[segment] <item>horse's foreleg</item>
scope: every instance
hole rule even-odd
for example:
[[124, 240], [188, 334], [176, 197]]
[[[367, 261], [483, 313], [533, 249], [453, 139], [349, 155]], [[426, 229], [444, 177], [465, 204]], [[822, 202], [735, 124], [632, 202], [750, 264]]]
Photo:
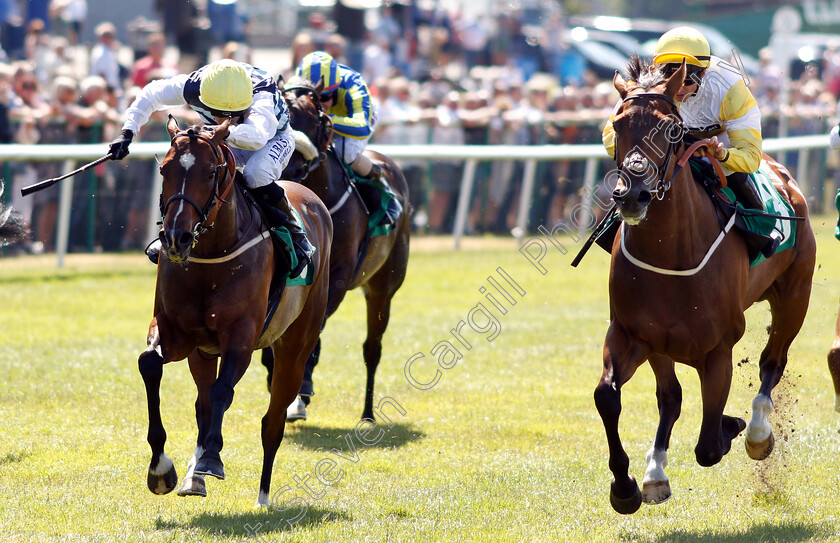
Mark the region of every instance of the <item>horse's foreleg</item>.
[[746, 426], [741, 418], [730, 417], [723, 414], [731, 386], [732, 372], [732, 353], [731, 346], [721, 344], [706, 355], [697, 368], [700, 380], [703, 409], [703, 417], [695, 453], [698, 464], [705, 467], [716, 465], [731, 448], [731, 442]]
[[164, 360], [162, 354], [159, 331], [156, 320], [152, 320], [147, 338], [147, 349], [139, 356], [138, 363], [139, 371], [143, 379], [147, 396], [149, 424], [147, 439], [152, 451], [152, 456], [148, 470], [147, 483], [149, 489], [156, 494], [165, 494], [173, 490], [177, 483], [177, 474], [173, 462], [165, 453], [166, 432], [162, 423], [160, 411], [160, 384], [162, 377]]
[[759, 374], [761, 382], [758, 393], [752, 403], [753, 415], [747, 427], [745, 446], [750, 458], [760, 460], [767, 458], [774, 448], [775, 441], [768, 418], [774, 409], [770, 394], [780, 380], [786, 366], [789, 347], [800, 330], [806, 314], [810, 295], [813, 261], [804, 260], [793, 265], [772, 285], [767, 297], [771, 307], [771, 322], [768, 342], [761, 354], [759, 365]]
[[604, 366], [602, 376], [594, 394], [595, 403], [604, 425], [609, 449], [609, 466], [614, 477], [610, 489], [610, 501], [613, 508], [619, 513], [628, 514], [635, 512], [641, 506], [642, 496], [636, 481], [629, 473], [629, 458], [623, 448], [618, 430], [618, 426], [621, 409], [621, 386], [630, 379], [638, 367], [649, 356], [647, 349], [629, 338], [622, 328], [613, 321], [607, 333], [604, 349]]
[[204, 476], [195, 473], [195, 467], [206, 447], [206, 440], [210, 427], [212, 408], [210, 401], [209, 390], [216, 378], [218, 357], [211, 355], [204, 355], [195, 349], [188, 357], [189, 367], [197, 388], [197, 398], [195, 403], [196, 417], [198, 432], [196, 450], [187, 467], [187, 472], [178, 491], [178, 496], [206, 496], [206, 486]]
[[659, 424], [653, 445], [646, 455], [646, 470], [642, 485], [642, 495], [645, 503], [662, 503], [671, 497], [671, 491], [669, 481], [664, 471], [668, 463], [667, 451], [673, 427], [681, 412], [682, 390], [674, 369], [674, 362], [668, 358], [660, 355], [650, 355], [649, 361], [654, 372], [657, 385], [656, 393], [660, 418]]
[[225, 479], [223, 463], [219, 454], [223, 447], [222, 426], [224, 415], [232, 403], [234, 395], [234, 387], [244, 374], [250, 362], [253, 348], [239, 347], [237, 348], [228, 348], [223, 351], [222, 359], [218, 377], [209, 389], [209, 399], [211, 407], [211, 418], [205, 441], [206, 445], [203, 454], [196, 464], [194, 473], [201, 475], [210, 475], [221, 480]]

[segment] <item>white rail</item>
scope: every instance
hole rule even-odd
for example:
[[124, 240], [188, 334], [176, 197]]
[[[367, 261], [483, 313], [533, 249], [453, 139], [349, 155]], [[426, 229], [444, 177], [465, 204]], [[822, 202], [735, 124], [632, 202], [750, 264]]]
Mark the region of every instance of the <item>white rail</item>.
[[[525, 167], [517, 218], [517, 237], [521, 239], [526, 230], [528, 208], [532, 199], [537, 161], [586, 160], [584, 185], [586, 194], [593, 194], [596, 182], [597, 162], [608, 157], [603, 147], [597, 144], [575, 145], [571, 144], [527, 146], [493, 145], [458, 146], [430, 145], [374, 145], [368, 147], [394, 159], [463, 160], [465, 164], [459, 195], [454, 230], [454, 247], [458, 249], [465, 228], [477, 161], [524, 161]], [[75, 161], [90, 161], [107, 154], [107, 144], [44, 144], [34, 145], [11, 144], [0, 146], [0, 162], [20, 162], [65, 160], [65, 166], [69, 172]], [[781, 151], [799, 150], [797, 178], [803, 181], [807, 167], [806, 154], [809, 150], [829, 148], [827, 134], [763, 140], [763, 150], [771, 154]], [[61, 187], [57, 238], [58, 267], [62, 266], [66, 251], [72, 194], [72, 183], [64, 183]], [[169, 149], [169, 142], [133, 143], [128, 159], [146, 159], [156, 156], [163, 156]], [[155, 177], [150, 204], [152, 210], [157, 207], [160, 179]], [[155, 219], [149, 225], [149, 238], [156, 236]]]

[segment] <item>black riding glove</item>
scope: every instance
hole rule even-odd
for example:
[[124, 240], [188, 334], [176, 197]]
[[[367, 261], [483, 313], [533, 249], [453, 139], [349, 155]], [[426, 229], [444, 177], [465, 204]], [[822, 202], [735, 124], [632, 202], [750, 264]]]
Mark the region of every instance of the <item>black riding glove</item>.
[[110, 143], [109, 152], [113, 160], [123, 160], [129, 153], [129, 144], [132, 142], [134, 134], [130, 129], [122, 129], [121, 136]]

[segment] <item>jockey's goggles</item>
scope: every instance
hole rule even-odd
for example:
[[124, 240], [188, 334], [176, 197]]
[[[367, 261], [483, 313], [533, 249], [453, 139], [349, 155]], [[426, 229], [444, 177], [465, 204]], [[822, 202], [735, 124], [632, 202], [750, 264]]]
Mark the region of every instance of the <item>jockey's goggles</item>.
[[[685, 86], [695, 84], [699, 85], [702, 73], [705, 69], [704, 67], [686, 64], [686, 72], [683, 84]], [[683, 63], [666, 63], [661, 65], [660, 70], [663, 75], [667, 78], [669, 78], [680, 69]]]
[[247, 109], [238, 111], [221, 111], [210, 109], [210, 112], [213, 117], [222, 117], [234, 119], [238, 118], [244, 115], [247, 111]]

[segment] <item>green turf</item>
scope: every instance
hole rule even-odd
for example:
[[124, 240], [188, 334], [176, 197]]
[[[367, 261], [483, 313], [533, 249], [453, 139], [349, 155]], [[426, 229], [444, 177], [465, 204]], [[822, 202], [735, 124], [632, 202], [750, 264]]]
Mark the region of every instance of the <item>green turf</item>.
[[[765, 463], [749, 460], [740, 436], [719, 465], [700, 468], [693, 458], [701, 412], [697, 374], [687, 366], [678, 368], [684, 391], [683, 413], [674, 430], [667, 469], [674, 495], [665, 505], [643, 506], [634, 516], [619, 516], [610, 508], [606, 439], [591, 396], [600, 376], [602, 343], [607, 324], [607, 255], [595, 247], [578, 269], [569, 267], [575, 244], [565, 256], [549, 244], [542, 274], [520, 254], [512, 240], [486, 240], [479, 250], [424, 250], [417, 239], [405, 285], [396, 297], [378, 377], [376, 398], [393, 425], [381, 419], [364, 446], [354, 430], [362, 408], [364, 370], [361, 355], [364, 327], [362, 295], [353, 291], [327, 326], [309, 421], [288, 427], [274, 467], [275, 508], [254, 510], [262, 455], [258, 427], [267, 403], [264, 370], [256, 360], [240, 384], [224, 424], [226, 481], [209, 480], [207, 499], [152, 495], [145, 486], [149, 457], [145, 393], [136, 365], [150, 315], [155, 270], [139, 256], [92, 258], [57, 271], [52, 260], [0, 259], [0, 542], [221, 541], [449, 541], [756, 542], [840, 541], [840, 505], [838, 501], [840, 438], [825, 354], [832, 341], [840, 288], [840, 244], [833, 239], [833, 217], [815, 219], [820, 249], [809, 316], [793, 347], [786, 377], [775, 393], [777, 449]], [[185, 361], [166, 366], [162, 389], [162, 411], [168, 434], [167, 451], [182, 476], [195, 445], [194, 388]], [[621, 431], [635, 477], [641, 479], [657, 419], [652, 374], [645, 366], [624, 389]], [[734, 380], [727, 413], [746, 417], [758, 383], [757, 360], [770, 319], [764, 303], [749, 311], [747, 333], [735, 350]], [[411, 357], [414, 381], [430, 383], [437, 368], [430, 351], [444, 339], [458, 345], [450, 330], [471, 317], [480, 334], [465, 326], [460, 333], [472, 347], [426, 391], [414, 387], [405, 379], [405, 364]], [[314, 475], [332, 461], [334, 484], [324, 487]], [[487, 281], [489, 275], [500, 281], [516, 304], [509, 303]], [[526, 292], [521, 296], [500, 279], [500, 267]], [[483, 287], [507, 308], [503, 316], [479, 290]], [[481, 310], [480, 303], [497, 318], [494, 333]]]

